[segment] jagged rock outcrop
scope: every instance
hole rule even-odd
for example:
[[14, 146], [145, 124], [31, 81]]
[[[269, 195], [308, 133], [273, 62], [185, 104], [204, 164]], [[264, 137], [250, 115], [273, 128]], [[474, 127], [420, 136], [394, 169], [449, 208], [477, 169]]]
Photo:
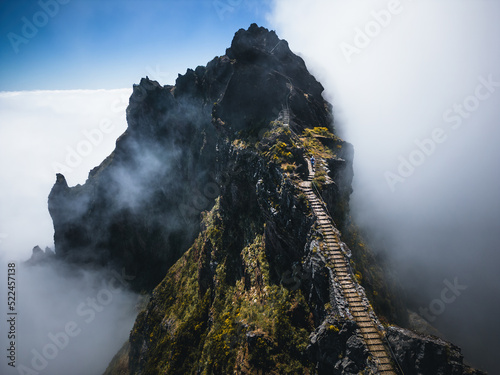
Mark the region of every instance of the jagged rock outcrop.
[[27, 265], [32, 265], [39, 264], [52, 261], [54, 259], [55, 255], [54, 251], [48, 247], [46, 247], [45, 251], [43, 250], [37, 245], [32, 250], [32, 255], [29, 260], [25, 261]]
[[[287, 43], [266, 29], [253, 25], [237, 32], [226, 54], [177, 78], [176, 86], [163, 86], [146, 78], [134, 87], [127, 113], [128, 129], [117, 142], [115, 151], [98, 167], [91, 171], [85, 185], [70, 188], [60, 174], [49, 197], [49, 209], [54, 221], [57, 257], [73, 262], [125, 267], [126, 273], [134, 276], [134, 288], [152, 290], [150, 304], [139, 314], [128, 342], [113, 360], [105, 374], [221, 374], [234, 373], [341, 374], [380, 373], [381, 366], [362, 332], [362, 321], [356, 320], [352, 305], [327, 255], [327, 234], [301, 185], [308, 178], [330, 214], [340, 248], [352, 270], [353, 287], [360, 294], [358, 309], [365, 309], [374, 329], [384, 331], [383, 322], [405, 322], [406, 310], [348, 218], [352, 177], [353, 147], [334, 134], [332, 108], [322, 97], [323, 87], [308, 71], [303, 60], [291, 52]], [[389, 328], [388, 337], [399, 361], [408, 367], [464, 370], [459, 354], [437, 355], [427, 349], [438, 350], [445, 346], [432, 345], [429, 338], [414, 334], [408, 347], [409, 333]], [[318, 164], [313, 179], [307, 161], [314, 154]], [[408, 350], [415, 350], [416, 359], [408, 356]]]
[[419, 335], [411, 331], [397, 327], [390, 327], [388, 330], [387, 338], [405, 375], [431, 374], [440, 375], [485, 374], [482, 372], [471, 368], [464, 363], [464, 359], [459, 348], [456, 346], [437, 337]]
[[327, 126], [332, 115], [321, 95], [323, 88], [308, 72], [303, 61], [289, 50], [286, 42], [279, 40], [275, 34], [253, 24], [248, 31], [240, 30], [225, 55], [178, 77], [175, 86], [163, 86], [146, 78], [136, 85], [127, 110], [128, 130], [118, 139], [115, 151], [99, 166], [90, 172], [88, 180], [83, 186], [69, 188], [63, 176], [59, 174], [49, 197], [49, 210], [54, 222], [56, 255], [72, 262], [125, 267], [127, 273], [137, 276], [134, 282], [136, 288], [151, 289], [162, 279], [166, 271], [191, 244], [199, 229], [199, 215], [202, 210], [210, 209], [219, 193], [215, 178], [217, 137], [226, 136], [242, 131], [254, 137], [286, 106], [290, 106], [297, 123], [292, 122], [292, 127], [299, 131], [305, 126]]

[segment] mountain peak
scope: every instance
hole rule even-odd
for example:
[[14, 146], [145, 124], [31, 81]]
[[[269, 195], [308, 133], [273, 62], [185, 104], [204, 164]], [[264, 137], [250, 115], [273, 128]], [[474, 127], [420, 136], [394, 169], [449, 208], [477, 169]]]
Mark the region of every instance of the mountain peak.
[[257, 24], [253, 23], [247, 30], [241, 29], [235, 33], [234, 37], [231, 44], [231, 47], [226, 50], [226, 54], [229, 58], [233, 58], [237, 59], [250, 57], [265, 53], [270, 54], [277, 45], [281, 43], [288, 48], [288, 44], [286, 41], [279, 39], [275, 32], [259, 26]]
[[[132, 288], [152, 294], [147, 308], [139, 314], [129, 341], [113, 364], [128, 364], [125, 369], [111, 365], [106, 374], [273, 373], [347, 374], [364, 372], [394, 374], [396, 359], [416, 373], [427, 373], [429, 368], [438, 369], [437, 374], [445, 374], [450, 365], [464, 373], [459, 350], [442, 341], [428, 340], [404, 330], [385, 328], [382, 321], [407, 323], [405, 308], [348, 216], [353, 172], [353, 147], [335, 135], [331, 105], [322, 98], [323, 87], [308, 71], [305, 63], [273, 32], [253, 24], [246, 30], [238, 30], [227, 53], [178, 77], [175, 86], [164, 86], [145, 77], [134, 88], [127, 111], [128, 130], [117, 141], [115, 151], [92, 172], [84, 185], [69, 188], [60, 174], [49, 197], [49, 210], [54, 222], [56, 257], [72, 263], [116, 268], [133, 277]], [[413, 363], [406, 343], [410, 338], [419, 360]], [[383, 338], [388, 338], [395, 353], [393, 357]]]

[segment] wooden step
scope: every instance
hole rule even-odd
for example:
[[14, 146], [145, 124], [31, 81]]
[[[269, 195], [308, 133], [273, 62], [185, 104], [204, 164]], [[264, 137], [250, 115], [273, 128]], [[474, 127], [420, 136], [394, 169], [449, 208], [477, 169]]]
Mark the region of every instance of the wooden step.
[[351, 311], [351, 313], [355, 316], [359, 317], [360, 318], [366, 318], [370, 320], [371, 320], [371, 317], [367, 311], [363, 310], [364, 311]]
[[[334, 266], [334, 271], [337, 277], [343, 277], [348, 276], [348, 272], [344, 270], [342, 271], [337, 270]], [[352, 287], [352, 285], [346, 284], [342, 284], [341, 282], [341, 284], [344, 289], [347, 288]]]
[[341, 277], [339, 277], [339, 283], [343, 286], [351, 286], [356, 289], [354, 283], [349, 276], [344, 275]]
[[360, 311], [366, 312], [367, 310], [367, 308], [365, 307], [350, 307], [350, 311], [353, 312], [362, 312]]
[[[344, 293], [348, 293], [352, 295], [353, 294], [359, 294], [355, 291], [357, 290], [345, 290], [344, 288]], [[353, 307], [351, 306], [352, 309], [359, 309], [357, 310], [352, 310], [355, 311], [365, 311], [364, 307], [363, 310], [358, 310], [361, 308], [359, 307]]]
[[[372, 355], [378, 359], [384, 358], [388, 358], [389, 356], [387, 353], [387, 348], [383, 345], [368, 345], [369, 348], [373, 348], [375, 349], [369, 349], [372, 350]], [[375, 348], [373, 347], [377, 346], [377, 348]], [[378, 348], [380, 346], [383, 348]]]
[[332, 259], [340, 261], [344, 261], [347, 265], [347, 262], [345, 258], [346, 257], [344, 257], [337, 252], [339, 251], [332, 250], [333, 253], [332, 258]]
[[365, 305], [361, 299], [362, 298], [357, 298], [357, 299], [355, 302], [352, 297], [351, 300], [352, 301], [346, 301], [349, 302], [349, 307], [365, 307]]
[[[343, 290], [350, 289], [354, 289], [355, 292], [357, 292], [357, 290], [353, 282], [349, 280], [350, 281], [344, 280], [340, 280], [339, 283], [343, 289]], [[338, 275], [341, 276], [346, 276], [344, 275]]]
[[[333, 241], [337, 242], [336, 241], [334, 234], [334, 232], [331, 228], [327, 228], [330, 227], [324, 224], [323, 224], [321, 225], [321, 229], [322, 231], [324, 236], [327, 237]], [[327, 218], [323, 218], [319, 220], [329, 221], [329, 219]]]
[[357, 293], [357, 291], [354, 287], [350, 286], [345, 286], [347, 287], [343, 287], [343, 291], [347, 293], [348, 292], [353, 293]]
[[340, 246], [338, 242], [334, 237], [332, 234], [327, 234], [324, 232], [322, 232], [324, 241], [327, 245], [332, 247], [339, 251], [340, 247]]
[[339, 271], [343, 271], [348, 272], [349, 270], [344, 260], [335, 259], [331, 259], [335, 265], [337, 270]]
[[357, 290], [353, 284], [352, 282], [340, 282], [341, 285], [344, 292], [346, 292], [350, 291], [353, 293], [354, 293], [358, 294]]
[[346, 294], [346, 299], [347, 299], [350, 306], [351, 306], [355, 303], [359, 303], [360, 304], [362, 303], [362, 299], [360, 298], [359, 294], [355, 293], [349, 293], [351, 294]]
[[370, 326], [372, 327], [361, 327], [359, 328], [362, 336], [363, 338], [367, 335], [379, 335], [379, 333], [374, 326]]
[[357, 316], [353, 314], [353, 316], [355, 319], [357, 323], [369, 323], [373, 324], [373, 322], [371, 318], [362, 316]]
[[335, 265], [337, 270], [340, 271], [345, 271], [347, 274], [349, 271], [349, 269], [346, 264], [345, 261], [336, 259], [332, 259], [332, 260]]
[[365, 326], [361, 327], [360, 325], [360, 330], [363, 335], [366, 334], [379, 334], [377, 329], [372, 325], [368, 325], [370, 326]]
[[370, 350], [372, 353], [383, 352], [385, 353], [386, 352], [386, 348], [382, 345], [368, 345]]
[[338, 242], [333, 239], [323, 235], [323, 241], [326, 246], [333, 251], [334, 251], [339, 255], [341, 254], [339, 249], [339, 245]]
[[354, 298], [359, 297], [359, 296], [357, 292], [345, 292], [344, 290], [344, 294], [345, 294], [347, 298], [352, 297]]
[[357, 283], [352, 279], [349, 273], [350, 269], [350, 263], [341, 251], [341, 248], [337, 238], [338, 233], [331, 218], [326, 212], [324, 204], [312, 189], [312, 181], [314, 174], [311, 168], [306, 182], [302, 182], [299, 186], [308, 199], [321, 231], [323, 235], [326, 248], [322, 252], [326, 258], [327, 266], [332, 268], [346, 298], [351, 313], [358, 326], [367, 346], [373, 357], [378, 360], [378, 369], [380, 374], [387, 375], [397, 375], [393, 368], [392, 364], [382, 340], [379, 332], [369, 313], [370, 309], [363, 301], [356, 288]]
[[379, 369], [379, 373], [382, 375], [396, 375], [396, 374], [393, 369], [391, 365], [380, 365], [378, 369]]
[[383, 356], [385, 357], [379, 357], [378, 359], [381, 365], [392, 365], [392, 361], [391, 360], [388, 356]]
[[363, 336], [365, 339], [376, 339], [374, 338], [380, 339], [380, 337], [379, 333], [367, 333], [363, 334]]
[[334, 241], [325, 241], [326, 245], [327, 245], [328, 249], [332, 250], [335, 253], [331, 255], [334, 256], [335, 256], [340, 259], [346, 259], [341, 255], [340, 248], [340, 247], [338, 243]]
[[383, 345], [383, 342], [379, 339], [381, 338], [372, 339], [364, 338], [364, 342], [365, 341], [367, 345]]
[[369, 324], [373, 324], [373, 322], [371, 318], [367, 317], [360, 317], [353, 314], [354, 320], [359, 324], [365, 324], [365, 323]]
[[338, 283], [343, 287], [352, 287], [357, 290], [356, 287], [356, 286], [349, 276], [350, 275], [338, 275]]
[[[354, 285], [341, 284], [342, 288], [342, 289], [346, 294], [350, 294], [350, 296], [348, 295], [347, 297], [349, 298], [350, 297], [351, 299], [355, 297], [359, 298], [359, 302], [363, 301], [359, 295], [359, 292], [352, 286]], [[353, 290], [347, 290], [349, 289], [355, 289]]]

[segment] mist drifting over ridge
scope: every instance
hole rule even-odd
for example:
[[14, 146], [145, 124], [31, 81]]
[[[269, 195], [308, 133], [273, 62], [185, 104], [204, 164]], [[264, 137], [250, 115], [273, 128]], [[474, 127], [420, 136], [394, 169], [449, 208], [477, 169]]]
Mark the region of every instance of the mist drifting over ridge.
[[[103, 373], [111, 359], [128, 337], [137, 313], [137, 307], [140, 302], [138, 295], [130, 292], [128, 282], [134, 276], [89, 269], [78, 269], [59, 262], [32, 266], [27, 266], [18, 262], [16, 267], [18, 284], [16, 327], [16, 369], [6, 365], [11, 360], [4, 355], [0, 360], [0, 365], [3, 374], [78, 374], [82, 375]], [[1, 275], [7, 279], [6, 273], [2, 270]], [[2, 335], [7, 338], [7, 333], [2, 330]]]
[[[17, 318], [16, 369], [9, 367], [6, 355], [0, 359], [2, 374], [17, 374], [21, 367], [26, 373], [53, 374], [73, 373], [77, 374], [102, 373], [113, 356], [127, 338], [137, 313], [135, 306], [138, 302], [137, 295], [129, 291], [130, 274], [123, 276], [95, 269], [77, 269], [58, 262], [27, 266], [23, 264], [31, 255], [31, 249], [36, 245], [53, 247], [53, 225], [47, 207], [47, 197], [54, 182], [56, 172], [64, 172], [72, 186], [84, 182], [90, 170], [101, 162], [114, 148], [116, 138], [126, 129], [125, 110], [132, 89], [114, 90], [89, 90], [0, 92], [0, 176], [2, 194], [0, 198], [0, 261], [4, 266], [0, 271], [2, 279], [7, 280], [7, 263], [16, 263]], [[7, 337], [6, 325], [2, 324], [0, 334], [3, 339]], [[7, 302], [6, 287], [1, 289], [0, 297]], [[68, 331], [74, 335], [65, 337]]]
[[[0, 130], [0, 182], [3, 193], [0, 197], [0, 231], [4, 236], [0, 245], [4, 253], [12, 260], [25, 260], [31, 256], [31, 249], [36, 245], [53, 247], [53, 226], [47, 207], [47, 197], [54, 182], [56, 173], [64, 173], [69, 185], [83, 184], [87, 178], [89, 171], [104, 160], [114, 149], [116, 139], [126, 130], [125, 111], [132, 89], [120, 89], [116, 90], [76, 90], [9, 92], [0, 93], [0, 119], [2, 123]], [[29, 235], [25, 234], [29, 227]]]
[[[400, 1], [401, 5], [365, 48], [357, 47], [354, 41], [357, 27], [362, 30], [375, 18], [371, 12], [388, 9], [388, 2], [366, 3], [348, 8], [339, 3], [323, 2], [309, 3], [302, 8], [300, 3], [278, 2], [273, 20], [281, 36], [289, 40], [292, 50], [301, 51], [313, 73], [325, 86], [334, 105], [337, 127], [355, 147], [356, 177], [352, 204], [356, 219], [383, 241], [390, 259], [395, 263], [415, 309], [433, 307], [438, 312], [441, 305], [432, 302], [439, 299], [443, 289], [457, 278], [459, 284], [467, 287], [450, 303], [442, 303], [445, 308], [440, 315], [431, 315], [434, 324], [451, 339], [463, 346], [467, 358], [492, 371], [497, 367], [494, 361], [498, 334], [494, 318], [487, 311], [496, 311], [498, 284], [495, 267], [498, 263], [496, 251], [500, 242], [497, 233], [499, 207], [497, 198], [499, 185], [496, 173], [499, 158], [498, 149], [493, 140], [497, 139], [498, 97], [494, 82], [487, 101], [468, 99], [483, 81], [500, 82], [498, 71], [498, 51], [488, 47], [498, 45], [492, 36], [499, 34], [492, 22], [483, 22], [499, 12], [491, 2], [477, 2], [473, 9], [464, 3], [444, 2], [438, 5]], [[401, 174], [398, 167], [414, 153], [417, 166], [407, 167], [404, 182], [389, 186], [385, 173]], [[102, 289], [87, 289], [66, 307], [73, 315], [65, 320], [80, 318], [74, 308]], [[445, 115], [450, 109], [455, 116], [454, 104], [474, 109], [461, 116], [460, 126], [454, 129], [458, 122]], [[348, 58], [339, 46], [346, 42], [360, 50]], [[434, 147], [428, 146], [426, 154], [419, 145], [434, 137]], [[1, 246], [19, 237], [0, 230], [6, 236]], [[42, 348], [48, 332], [43, 332], [38, 343]], [[104, 158], [105, 154], [84, 171], [84, 175]], [[75, 148], [83, 138], [81, 132], [73, 144]], [[489, 92], [487, 88], [478, 91], [483, 98]], [[440, 136], [432, 136], [437, 128], [443, 130]], [[84, 180], [68, 180], [71, 186]], [[64, 163], [67, 154], [56, 160]], [[72, 294], [70, 288], [60, 292]], [[329, 24], [335, 30], [324, 30]], [[29, 253], [29, 247], [18, 251]], [[99, 128], [100, 122], [90, 122]], [[30, 241], [30, 247], [39, 241]], [[476, 27], [464, 27], [473, 23]]]
[[[308, 67], [324, 85], [328, 99], [333, 103], [337, 129], [355, 148], [353, 196], [351, 202], [354, 217], [382, 246], [406, 290], [413, 309], [427, 312], [427, 317], [445, 336], [463, 347], [464, 355], [476, 365], [494, 373], [500, 366], [494, 355], [500, 347], [500, 333], [496, 318], [500, 280], [497, 275], [500, 211], [498, 167], [500, 155], [496, 142], [500, 133], [498, 122], [500, 118], [500, 58], [498, 25], [495, 21], [500, 13], [499, 5], [490, 1], [468, 2], [388, 1], [345, 3], [339, 1], [293, 2], [277, 1], [268, 20], [308, 62]], [[449, 304], [440, 298], [449, 283], [456, 281], [462, 288]]]

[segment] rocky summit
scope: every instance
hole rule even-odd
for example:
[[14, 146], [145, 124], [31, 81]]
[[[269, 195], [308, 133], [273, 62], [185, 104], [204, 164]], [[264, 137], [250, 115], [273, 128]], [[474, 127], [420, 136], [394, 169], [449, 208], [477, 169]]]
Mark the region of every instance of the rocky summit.
[[116, 268], [133, 276], [132, 288], [150, 294], [150, 301], [138, 316], [129, 339], [108, 366], [108, 374], [483, 374], [465, 365], [459, 348], [444, 340], [413, 331], [409, 313], [383, 267], [354, 224], [349, 214], [354, 148], [335, 134], [332, 106], [322, 98], [323, 87], [308, 71], [304, 62], [273, 32], [254, 24], [247, 30], [239, 30], [225, 54], [178, 77], [174, 87], [144, 78], [134, 88], [127, 111], [128, 130], [117, 140], [115, 151], [89, 174], [86, 184], [69, 188], [63, 175], [58, 175], [48, 200], [55, 231], [56, 257], [73, 264]]

